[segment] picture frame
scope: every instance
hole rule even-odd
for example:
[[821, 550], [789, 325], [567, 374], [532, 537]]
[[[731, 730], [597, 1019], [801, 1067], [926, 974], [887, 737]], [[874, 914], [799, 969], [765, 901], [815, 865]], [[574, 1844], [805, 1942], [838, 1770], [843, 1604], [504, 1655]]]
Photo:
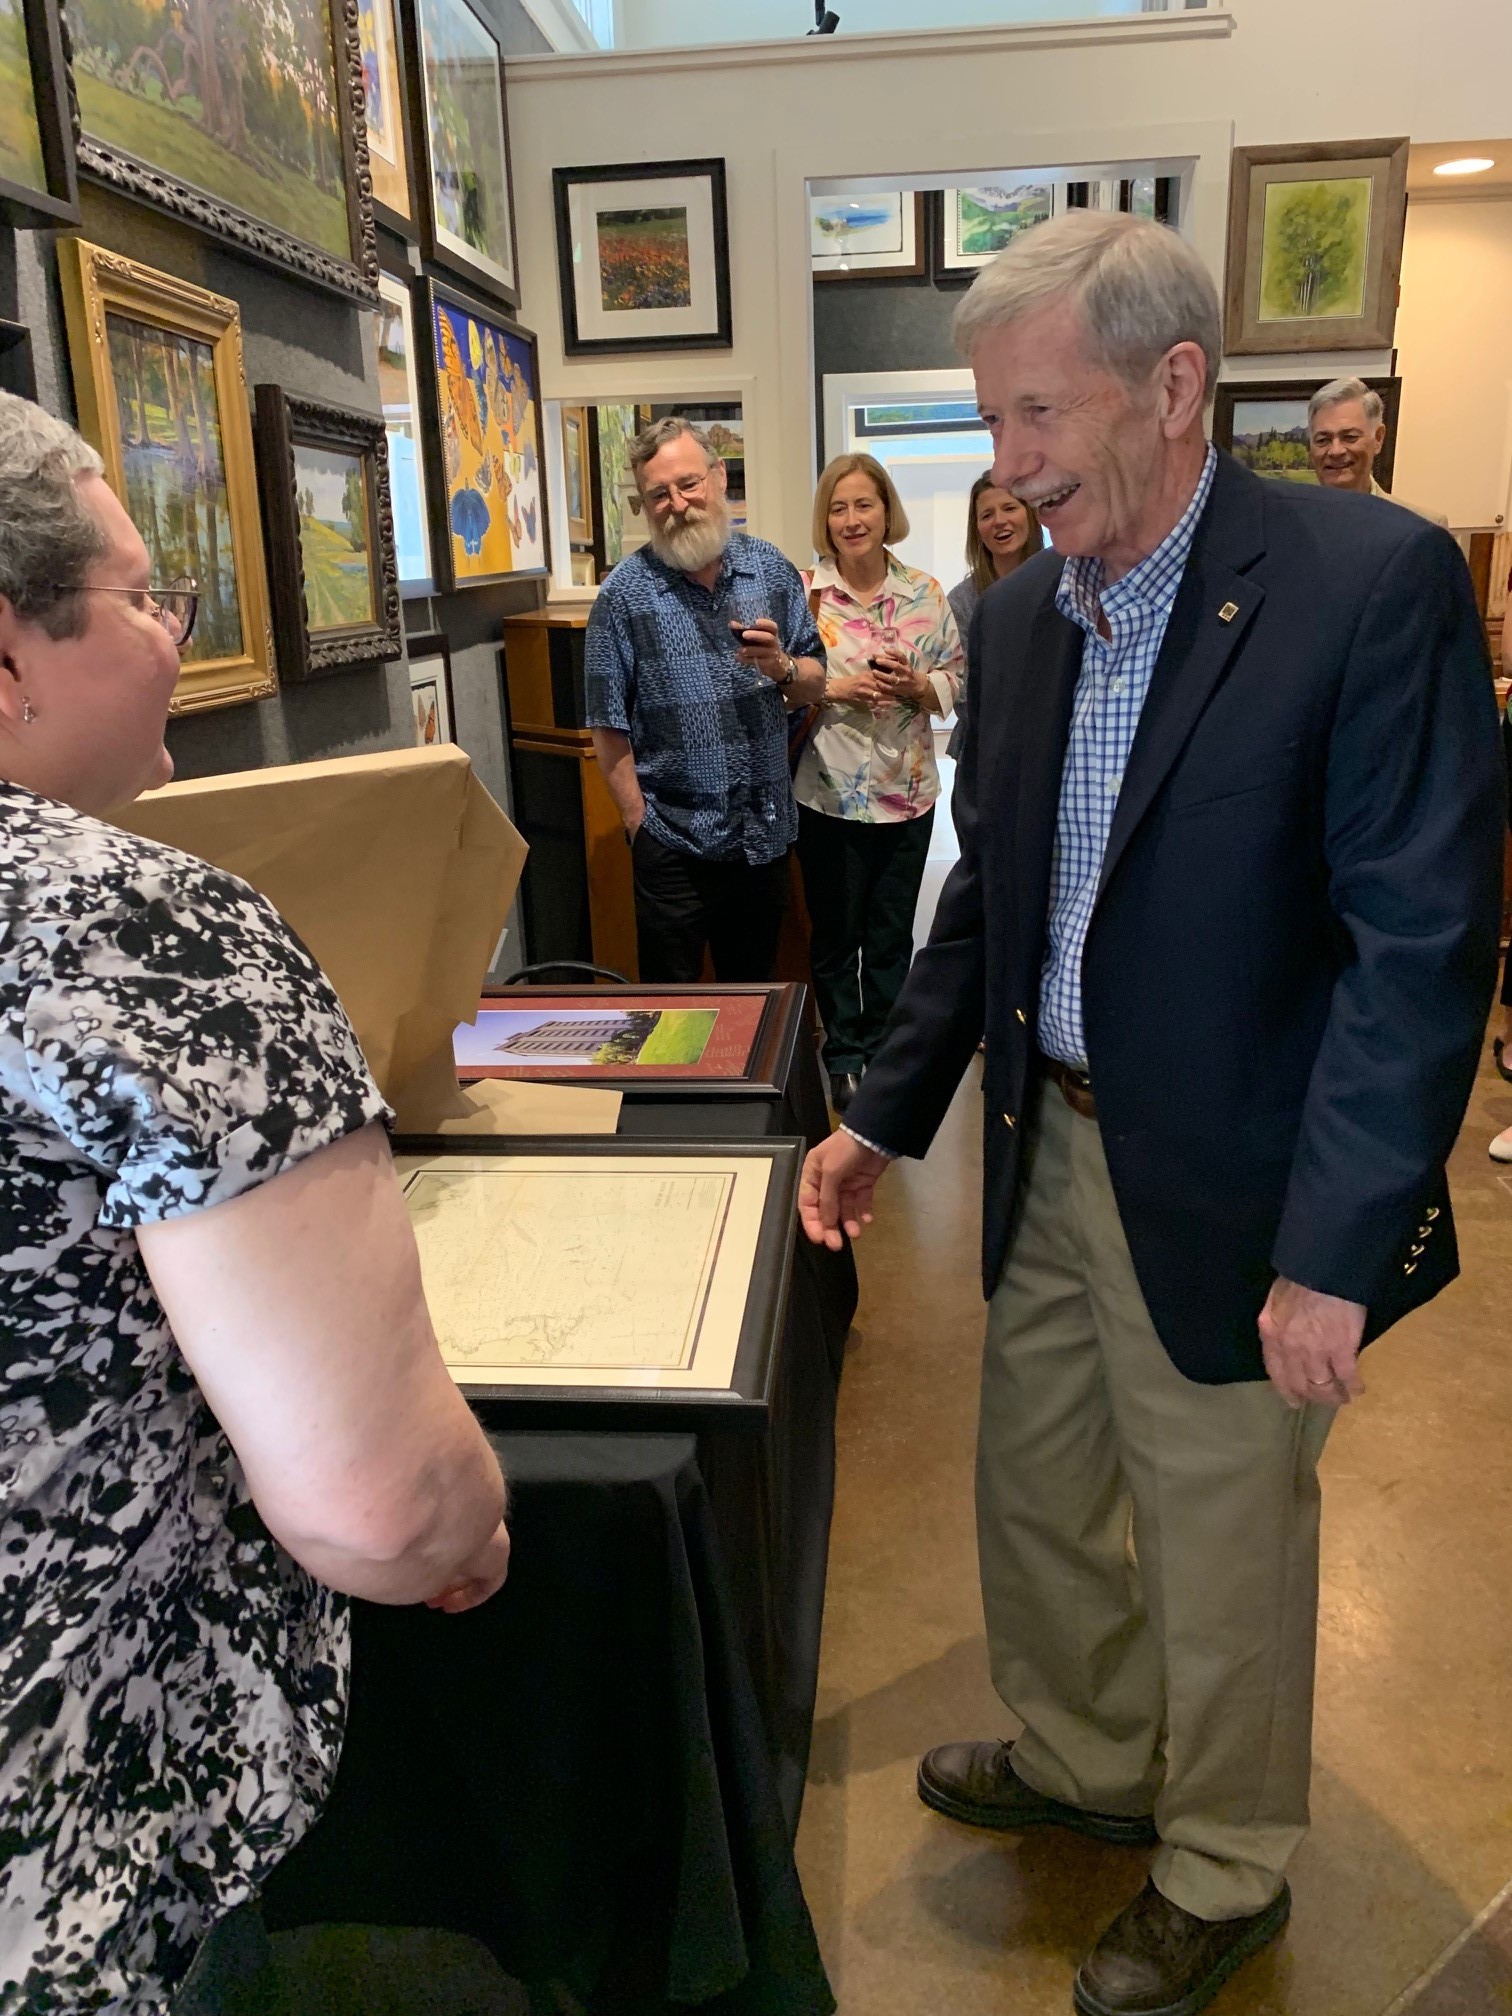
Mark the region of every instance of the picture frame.
[[288, 395], [280, 385], [262, 382], [255, 389], [257, 455], [268, 555], [275, 639], [283, 681], [297, 684], [354, 668], [380, 665], [402, 656], [403, 640], [384, 420], [378, 417]]
[[768, 1424], [781, 1348], [796, 1237], [796, 1200], [805, 1142], [783, 1137], [735, 1142], [399, 1135], [394, 1142], [398, 1175], [416, 1232], [422, 1278], [443, 1358], [462, 1393], [488, 1426], [656, 1432], [731, 1428], [760, 1433]]
[[1404, 138], [1235, 148], [1232, 161], [1225, 296], [1225, 349], [1228, 354], [1245, 355], [1389, 348], [1394, 338], [1405, 224], [1409, 141]]
[[[183, 89], [189, 74], [175, 0], [137, 0], [138, 16], [159, 29], [156, 44], [140, 41], [124, 71], [115, 45], [119, 29], [109, 0], [67, 0], [72, 47], [69, 89], [79, 170], [121, 194], [149, 204], [249, 257], [370, 305], [376, 299], [378, 266], [357, 0], [288, 0], [277, 65], [264, 53], [273, 46], [257, 18], [249, 15], [238, 34], [220, 32], [213, 45], [225, 60], [217, 69], [215, 91]], [[291, 87], [298, 93], [298, 122], [278, 110]], [[251, 0], [224, 0], [228, 17]]]
[[415, 743], [418, 748], [456, 741], [451, 657], [448, 639], [443, 632], [435, 631], [410, 636], [406, 641], [410, 692], [414, 717]]
[[0, 320], [0, 389], [35, 402], [37, 393], [36, 377], [30, 329], [23, 323]]
[[925, 197], [922, 193], [895, 191], [875, 195], [810, 197], [810, 262], [814, 280], [848, 280], [884, 274], [896, 278], [923, 276], [926, 270], [927, 240]]
[[398, 0], [404, 11], [406, 53], [410, 75], [411, 131], [416, 149], [415, 177], [426, 258], [515, 308], [519, 304], [514, 199], [502, 49], [493, 27], [467, 0]]
[[421, 404], [416, 333], [411, 287], [404, 281], [384, 272], [380, 277], [376, 334], [379, 388], [386, 430], [396, 558], [402, 595], [429, 594], [434, 583], [424, 456], [421, 441]]
[[[556, 988], [503, 985], [487, 989], [479, 1005], [479, 1016], [499, 1018], [493, 1031], [484, 1023], [460, 1025], [453, 1040], [459, 1076], [463, 1082], [492, 1078], [600, 1085], [635, 1099], [773, 1098], [783, 1096], [802, 1026], [803, 986], [794, 982], [683, 987], [638, 984]], [[582, 1045], [584, 1030], [625, 1054], [617, 1061], [565, 1060]], [[566, 1023], [567, 1052], [542, 1052], [556, 1022]], [[491, 1061], [501, 1042], [522, 1043], [503, 1063]], [[666, 1057], [641, 1061], [648, 1042], [659, 1040]], [[616, 1031], [602, 1034], [596, 1026], [613, 1022]]]
[[[1316, 377], [1308, 379], [1223, 380], [1216, 386], [1212, 431], [1213, 443], [1232, 454], [1256, 474], [1316, 483], [1306, 456], [1306, 406], [1313, 395], [1333, 379]], [[1374, 377], [1361, 380], [1382, 398], [1386, 443], [1375, 465], [1376, 480], [1389, 491], [1393, 475], [1402, 382], [1400, 377]]]
[[[57, 247], [79, 428], [102, 455], [108, 480], [147, 542], [156, 581], [192, 574], [199, 584], [200, 607], [169, 712], [182, 715], [269, 697], [277, 690], [239, 307], [229, 299], [78, 238], [63, 238]], [[185, 510], [180, 439], [188, 441], [195, 457], [189, 510]]]
[[1023, 172], [1003, 175], [991, 183], [947, 188], [942, 192], [942, 230], [939, 272], [940, 277], [973, 276], [1024, 230], [1057, 214], [1057, 184], [1050, 176]]
[[577, 587], [595, 587], [598, 583], [596, 558], [591, 551], [574, 550], [570, 557], [571, 574], [573, 585]]
[[733, 343], [725, 163], [721, 158], [554, 169], [553, 180], [564, 347], [567, 356], [730, 348]]
[[59, 0], [0, 0], [0, 136], [0, 220], [15, 229], [54, 228], [80, 223], [74, 138], [70, 110], [68, 68]]
[[536, 337], [491, 306], [435, 280], [422, 282], [417, 297], [424, 305], [418, 348], [427, 449], [432, 557], [436, 586], [442, 592], [549, 574], [549, 529], [545, 514], [540, 449], [544, 436]]
[[562, 442], [567, 502], [567, 529], [570, 542], [591, 546], [594, 539], [594, 526], [591, 469], [592, 431], [588, 407], [584, 405], [563, 405], [561, 409]]
[[414, 191], [411, 170], [411, 149], [407, 131], [409, 108], [402, 31], [395, 0], [357, 0], [357, 21], [364, 90], [364, 106], [375, 218], [395, 234], [410, 240], [416, 236]]

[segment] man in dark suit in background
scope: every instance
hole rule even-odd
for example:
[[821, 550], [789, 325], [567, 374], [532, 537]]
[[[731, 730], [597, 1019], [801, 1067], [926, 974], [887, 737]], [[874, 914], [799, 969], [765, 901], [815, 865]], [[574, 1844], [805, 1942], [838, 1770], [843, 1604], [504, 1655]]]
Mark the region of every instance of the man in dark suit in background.
[[1360, 1346], [1438, 1291], [1458, 1270], [1444, 1168], [1471, 1091], [1496, 966], [1503, 786], [1489, 670], [1465, 564], [1446, 533], [1382, 501], [1258, 480], [1205, 442], [1202, 423], [1221, 348], [1217, 293], [1198, 255], [1172, 230], [1084, 211], [1027, 232], [979, 276], [956, 318], [1004, 487], [1036, 509], [1056, 545], [982, 598], [970, 651], [968, 733], [954, 792], [962, 854], [879, 1051], [838, 1133], [809, 1156], [800, 1206], [811, 1238], [859, 1232], [890, 1157], [924, 1154], [985, 1030], [984, 1288], [989, 1298], [977, 1470], [979, 1552], [993, 1681], [1025, 1728], [1016, 1743], [949, 1743], [922, 1760], [920, 1796], [954, 1818], [1002, 1830], [1049, 1824], [1156, 1849], [1150, 1884], [1108, 1929], [1076, 1977], [1083, 2016], [1191, 2016], [1287, 1919], [1286, 1864], [1306, 1830], [1317, 1602], [1318, 1459], [1336, 1408], [1358, 1392]]

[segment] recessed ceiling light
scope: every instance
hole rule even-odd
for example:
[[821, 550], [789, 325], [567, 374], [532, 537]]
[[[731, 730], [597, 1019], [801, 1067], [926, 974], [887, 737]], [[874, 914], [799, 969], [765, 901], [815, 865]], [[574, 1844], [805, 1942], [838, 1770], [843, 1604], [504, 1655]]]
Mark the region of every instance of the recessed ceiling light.
[[1432, 172], [1440, 176], [1457, 176], [1477, 174], [1489, 170], [1496, 165], [1494, 160], [1486, 157], [1473, 156], [1448, 161], [1435, 166]]

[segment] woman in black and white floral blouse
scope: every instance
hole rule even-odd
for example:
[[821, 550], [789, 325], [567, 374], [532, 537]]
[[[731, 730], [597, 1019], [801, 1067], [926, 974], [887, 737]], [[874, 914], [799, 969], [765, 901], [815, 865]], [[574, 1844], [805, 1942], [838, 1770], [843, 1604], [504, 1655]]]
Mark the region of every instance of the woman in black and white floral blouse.
[[194, 597], [153, 583], [147, 550], [80, 437], [30, 404], [0, 393], [0, 1842], [0, 2013], [162, 2012], [209, 1926], [250, 1897], [317, 1814], [335, 1768], [346, 1706], [346, 1593], [461, 1610], [495, 1591], [508, 1564], [501, 1476], [436, 1350], [382, 1126], [384, 1108], [330, 985], [275, 913], [243, 883], [174, 851], [127, 836], [97, 816], [171, 774], [162, 734]]

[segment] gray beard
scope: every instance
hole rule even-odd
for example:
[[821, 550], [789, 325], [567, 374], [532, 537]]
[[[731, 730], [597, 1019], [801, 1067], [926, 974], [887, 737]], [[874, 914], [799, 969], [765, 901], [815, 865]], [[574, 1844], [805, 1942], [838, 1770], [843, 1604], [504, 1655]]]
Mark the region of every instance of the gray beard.
[[729, 542], [731, 528], [724, 510], [706, 510], [702, 512], [686, 514], [680, 526], [650, 527], [650, 542], [655, 555], [666, 564], [685, 573], [696, 575], [722, 558]]

